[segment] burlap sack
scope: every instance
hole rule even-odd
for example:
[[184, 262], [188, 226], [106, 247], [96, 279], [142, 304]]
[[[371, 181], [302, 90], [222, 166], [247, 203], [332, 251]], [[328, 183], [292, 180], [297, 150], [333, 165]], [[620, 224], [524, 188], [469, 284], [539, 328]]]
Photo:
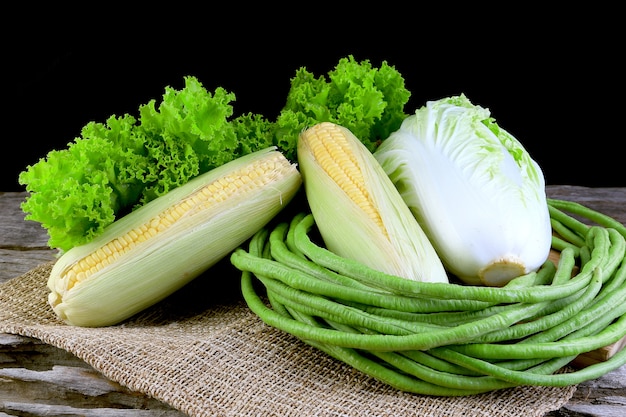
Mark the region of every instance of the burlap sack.
[[202, 276], [166, 300], [123, 324], [105, 328], [82, 328], [65, 325], [58, 320], [48, 305], [46, 282], [52, 264], [45, 264], [0, 286], [0, 331], [32, 337], [72, 353], [111, 379], [133, 390], [152, 396], [191, 416], [343, 416], [499, 416], [524, 417], [541, 416], [562, 406], [572, 397], [576, 387], [520, 387], [465, 397], [432, 397], [401, 392], [371, 378], [299, 341], [294, 337], [266, 325], [247, 308], [238, 291], [238, 277], [218, 273]]

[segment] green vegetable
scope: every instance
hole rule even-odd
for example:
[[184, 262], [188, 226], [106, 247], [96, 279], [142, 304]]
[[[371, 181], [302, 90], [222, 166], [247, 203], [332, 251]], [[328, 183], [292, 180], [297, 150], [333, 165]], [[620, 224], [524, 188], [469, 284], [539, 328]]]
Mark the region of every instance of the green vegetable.
[[[267, 147], [270, 141], [268, 136], [259, 135], [247, 136], [245, 149], [239, 144], [238, 135], [246, 125], [244, 115], [237, 125], [228, 121], [233, 112], [231, 104], [235, 96], [220, 87], [212, 94], [204, 89], [195, 77], [185, 77], [185, 88], [178, 91], [168, 87], [159, 106], [154, 99], [140, 107], [140, 120], [130, 115], [112, 116], [104, 123], [89, 122], [82, 130], [80, 137], [69, 143], [67, 149], [53, 151], [20, 174], [19, 180], [30, 194], [21, 207], [27, 214], [26, 219], [40, 222], [49, 232], [49, 246], [64, 251], [89, 241], [99, 234], [118, 217], [162, 195], [199, 175], [247, 153]], [[256, 126], [262, 122], [255, 120]]]
[[212, 94], [193, 76], [185, 77], [185, 86], [180, 90], [167, 87], [160, 103], [153, 99], [139, 108], [139, 115], [110, 116], [104, 123], [90, 121], [81, 131], [81, 135], [68, 144], [67, 148], [53, 151], [20, 173], [18, 180], [30, 194], [22, 205], [26, 219], [39, 222], [48, 231], [50, 247], [63, 251], [88, 242], [103, 232], [104, 228], [120, 217], [196, 177], [201, 174], [243, 155], [274, 145], [291, 161], [296, 161], [297, 138], [302, 128], [325, 120], [342, 123], [360, 133], [360, 137], [370, 148], [398, 127], [405, 116], [403, 108], [410, 95], [399, 72], [385, 62], [377, 69], [367, 60], [359, 62], [350, 56], [341, 60], [327, 77], [317, 78], [303, 67], [298, 70], [292, 81], [285, 105], [276, 120], [270, 120], [261, 114], [245, 113], [235, 116], [232, 104], [235, 94], [218, 87]]
[[466, 283], [501, 286], [513, 278], [538, 269], [548, 257], [551, 241], [550, 218], [546, 201], [544, 177], [539, 166], [515, 138], [496, 124], [487, 109], [472, 104], [465, 95], [428, 102], [405, 120], [399, 130], [392, 133], [373, 154], [392, 180], [428, 236], [447, 269]]
[[551, 219], [559, 222], [569, 232], [553, 241], [568, 243], [556, 265], [548, 260], [537, 270], [513, 279], [503, 287], [495, 287], [419, 282], [385, 274], [354, 261], [340, 257], [315, 243], [317, 239], [313, 215], [302, 213], [285, 222], [260, 230], [251, 240], [247, 251], [240, 247], [231, 254], [231, 263], [241, 271], [243, 296], [250, 308], [265, 322], [398, 389], [427, 395], [460, 396], [520, 385], [565, 386], [596, 378], [626, 363], [626, 353], [620, 352], [604, 362], [582, 369], [558, 372], [578, 355], [616, 342], [626, 335], [626, 227], [610, 218], [578, 204], [549, 199]]
[[398, 129], [406, 116], [404, 108], [410, 97], [410, 92], [406, 89], [404, 77], [384, 60], [379, 68], [374, 68], [369, 60], [357, 61], [351, 56], [340, 59], [334, 70], [329, 72], [327, 77], [317, 77], [303, 67], [298, 70], [292, 80], [286, 103], [276, 120], [275, 143], [291, 160], [296, 160], [296, 148], [297, 138], [300, 132], [320, 122], [330, 122], [348, 128], [371, 152], [392, 132]]

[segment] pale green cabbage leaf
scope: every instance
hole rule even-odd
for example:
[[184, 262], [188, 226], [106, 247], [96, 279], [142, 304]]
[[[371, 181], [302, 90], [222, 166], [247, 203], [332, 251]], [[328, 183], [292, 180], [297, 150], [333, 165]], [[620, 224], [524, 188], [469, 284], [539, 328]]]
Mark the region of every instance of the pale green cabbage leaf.
[[383, 141], [374, 154], [429, 237], [447, 269], [466, 283], [500, 286], [517, 276], [535, 271], [548, 259], [551, 243], [551, 227], [545, 191], [545, 181], [541, 168], [517, 139], [496, 124], [488, 109], [472, 104], [464, 94], [429, 102], [404, 120], [400, 128]]

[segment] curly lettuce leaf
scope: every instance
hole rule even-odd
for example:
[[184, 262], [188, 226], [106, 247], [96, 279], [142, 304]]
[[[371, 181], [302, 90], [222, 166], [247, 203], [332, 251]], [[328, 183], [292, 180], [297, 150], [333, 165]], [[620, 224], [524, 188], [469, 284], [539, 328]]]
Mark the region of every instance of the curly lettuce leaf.
[[[117, 213], [138, 198], [141, 188], [134, 166], [140, 167], [143, 163], [141, 155], [134, 154], [131, 149], [118, 146], [104, 137], [92, 137], [86, 138], [78, 138], [64, 150], [51, 151], [47, 156], [21, 173], [19, 179], [30, 193], [29, 197], [23, 202], [21, 208], [26, 214], [26, 219], [39, 222], [48, 231], [50, 247], [65, 250], [88, 241], [103, 231], [104, 227], [114, 221]], [[82, 131], [90, 135], [95, 131], [109, 131], [101, 125], [91, 124]], [[130, 123], [133, 118], [114, 119], [122, 124]]]
[[238, 145], [235, 151], [236, 154], [243, 155], [253, 152], [257, 150], [272, 146], [277, 145], [273, 140], [274, 127], [274, 123], [260, 114], [252, 113], [245, 113], [232, 120], [232, 125], [235, 130], [237, 138], [239, 139]]
[[[105, 227], [134, 208], [168, 192], [196, 176], [252, 151], [264, 148], [268, 138], [256, 138], [254, 124], [263, 125], [262, 119], [249, 116], [246, 122], [231, 123], [233, 94], [219, 87], [213, 94], [207, 91], [195, 77], [185, 77], [185, 87], [178, 91], [168, 87], [158, 108], [155, 99], [141, 106], [139, 120], [129, 114], [119, 117], [112, 116], [104, 123], [89, 122], [81, 131], [81, 136], [70, 143], [66, 149], [53, 151], [21, 173], [18, 179], [30, 194], [21, 206], [27, 219], [39, 222], [48, 231], [50, 247], [66, 251], [73, 247], [87, 242], [102, 232]], [[241, 145], [238, 137], [244, 130], [244, 125], [248, 131], [245, 147]]]
[[192, 178], [233, 159], [238, 142], [236, 134], [228, 119], [233, 113], [231, 102], [235, 100], [235, 95], [217, 87], [213, 95], [204, 89], [199, 81], [193, 77], [186, 77], [184, 90], [178, 91], [168, 86], [161, 102], [156, 108], [156, 100], [152, 100], [140, 107], [140, 124], [138, 128], [145, 136], [144, 147], [151, 162], [145, 174], [145, 187], [141, 200], [144, 204], [187, 182]]
[[327, 121], [341, 125], [349, 129], [372, 153], [381, 141], [387, 138], [391, 133], [399, 128], [402, 122], [408, 115], [404, 112], [404, 108], [410, 97], [410, 92], [405, 86], [404, 78], [395, 68], [384, 61], [379, 68], [374, 68], [369, 60], [358, 61], [350, 55], [341, 59], [333, 70], [329, 71], [326, 77], [317, 77], [304, 67], [300, 68], [292, 80], [285, 105], [278, 117], [276, 123], [275, 144], [284, 151], [289, 158], [295, 158], [295, 144], [300, 131], [317, 123]]
[[399, 72], [385, 62], [375, 69], [368, 60], [357, 62], [351, 55], [340, 60], [334, 69], [325, 76], [317, 77], [303, 67], [297, 70], [283, 108], [275, 122], [259, 114], [245, 113], [233, 118], [234, 94], [218, 87], [212, 94], [193, 76], [185, 77], [185, 85], [180, 91], [167, 86], [161, 101], [152, 100], [139, 107], [137, 118], [130, 115], [119, 117], [112, 116], [104, 123], [89, 122], [81, 131], [81, 135], [65, 149], [53, 151], [20, 174], [18, 181], [30, 192], [22, 207], [27, 219], [40, 222], [50, 235], [49, 246], [64, 251], [89, 241], [119, 217], [187, 182], [194, 177], [241, 156], [274, 145], [289, 159], [295, 162], [298, 136], [303, 129], [323, 121], [330, 121], [347, 127], [372, 151], [398, 127], [406, 116], [403, 109], [410, 95]]

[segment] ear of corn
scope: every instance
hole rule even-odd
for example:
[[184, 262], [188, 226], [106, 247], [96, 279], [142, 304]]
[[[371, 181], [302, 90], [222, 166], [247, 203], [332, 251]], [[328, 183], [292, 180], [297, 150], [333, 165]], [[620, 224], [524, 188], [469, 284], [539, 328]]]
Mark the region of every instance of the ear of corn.
[[341, 256], [358, 261], [377, 270], [413, 280], [428, 282], [448, 282], [448, 278], [439, 257], [394, 185], [367, 148], [346, 127], [323, 121], [301, 133], [298, 144], [298, 161], [308, 202], [317, 226], [327, 248]]
[[246, 240], [273, 218], [293, 197], [301, 185], [301, 177], [295, 164], [290, 163], [281, 152], [272, 147], [242, 157], [195, 178], [178, 188], [121, 218], [109, 226], [102, 235], [87, 244], [73, 248], [62, 255], [55, 264], [48, 281], [50, 292], [48, 301], [58, 316], [68, 324], [93, 327], [116, 324], [163, 299], [186, 284], [213, 265]]

